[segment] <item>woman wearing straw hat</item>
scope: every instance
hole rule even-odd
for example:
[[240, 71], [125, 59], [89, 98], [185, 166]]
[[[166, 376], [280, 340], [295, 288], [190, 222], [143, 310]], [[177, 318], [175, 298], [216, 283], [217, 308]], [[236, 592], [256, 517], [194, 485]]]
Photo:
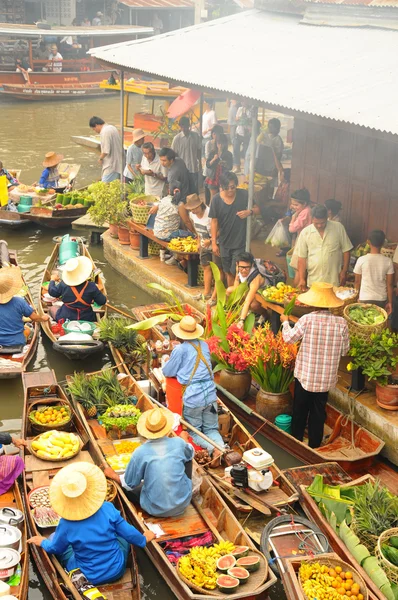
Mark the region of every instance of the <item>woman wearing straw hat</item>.
[[42, 322], [50, 320], [48, 315], [41, 317], [35, 310], [24, 298], [16, 295], [24, 286], [19, 267], [4, 267], [0, 269], [0, 350], [1, 354], [6, 354], [8, 348], [11, 354], [21, 351], [26, 342], [24, 331], [24, 323], [23, 318], [29, 318], [33, 321]]
[[138, 434], [148, 441], [135, 450], [131, 458], [124, 475], [119, 476], [110, 467], [103, 470], [106, 476], [118, 482], [126, 490], [126, 494], [130, 500], [140, 504], [141, 508], [151, 515], [158, 517], [172, 517], [182, 514], [190, 503], [192, 495], [192, 483], [188, 473], [191, 467], [194, 451], [192, 446], [179, 437], [168, 437], [174, 425], [174, 415], [169, 411], [156, 408], [145, 412], [140, 416], [137, 426]]
[[95, 283], [89, 280], [91, 276], [93, 268], [91, 260], [85, 256], [78, 257], [69, 259], [65, 264], [62, 274], [62, 279], [61, 283], [58, 273], [54, 272], [51, 276], [51, 280], [48, 288], [48, 292], [52, 297], [61, 298], [63, 305], [56, 311], [53, 306], [50, 311], [53, 317], [57, 322], [61, 319], [92, 321], [96, 322], [96, 315], [91, 306], [94, 302], [101, 306], [105, 304], [107, 299]]
[[91, 584], [98, 585], [117, 581], [125, 572], [130, 544], [143, 548], [156, 536], [151, 532], [142, 534], [134, 527], [126, 522], [111, 502], [105, 502], [107, 485], [104, 473], [94, 464], [86, 462], [78, 462], [66, 466], [56, 473], [50, 484], [49, 493], [52, 509], [62, 517], [53, 536], [49, 539], [39, 536], [32, 537], [28, 541], [49, 553], [58, 555], [63, 565], [68, 572], [78, 568]]
[[302, 442], [308, 418], [308, 443], [311, 448], [318, 448], [322, 442], [328, 396], [328, 391], [337, 383], [339, 362], [342, 356], [346, 355], [349, 349], [349, 334], [346, 320], [331, 313], [328, 309], [340, 307], [344, 304], [335, 294], [330, 283], [313, 283], [309, 291], [298, 296], [298, 300], [303, 304], [320, 309], [305, 315], [300, 318], [291, 330], [287, 315], [281, 315], [283, 340], [288, 343], [301, 342], [295, 365], [295, 386], [292, 423], [292, 435]]
[[[180, 386], [180, 400], [183, 405], [182, 412], [185, 420], [212, 440], [218, 445], [224, 447], [224, 442], [219, 432], [218, 421], [218, 409], [216, 391], [212, 369], [210, 352], [207, 343], [198, 339], [203, 336], [204, 329], [192, 316], [184, 316], [179, 323], [172, 325], [172, 331], [183, 343], [174, 348], [168, 361], [163, 368], [163, 373], [166, 378], [175, 378]], [[213, 464], [217, 465], [221, 452], [196, 434], [191, 434], [194, 443], [206, 449], [213, 458]]]
[[58, 188], [58, 183], [59, 178], [58, 167], [59, 163], [63, 160], [64, 156], [60, 154], [56, 154], [55, 152], [48, 152], [45, 156], [43, 163], [44, 169], [42, 173], [39, 181], [39, 185], [44, 188]]

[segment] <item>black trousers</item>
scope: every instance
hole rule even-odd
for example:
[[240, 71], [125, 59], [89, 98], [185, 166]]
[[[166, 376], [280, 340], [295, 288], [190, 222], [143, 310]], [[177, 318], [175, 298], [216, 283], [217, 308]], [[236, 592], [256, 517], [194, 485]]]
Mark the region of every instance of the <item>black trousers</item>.
[[308, 429], [309, 447], [316, 448], [320, 446], [323, 438], [324, 426], [326, 419], [326, 406], [328, 398], [328, 392], [311, 392], [304, 389], [298, 379], [295, 379], [295, 387], [292, 422], [292, 435], [298, 440], [303, 441], [304, 432], [308, 422]]

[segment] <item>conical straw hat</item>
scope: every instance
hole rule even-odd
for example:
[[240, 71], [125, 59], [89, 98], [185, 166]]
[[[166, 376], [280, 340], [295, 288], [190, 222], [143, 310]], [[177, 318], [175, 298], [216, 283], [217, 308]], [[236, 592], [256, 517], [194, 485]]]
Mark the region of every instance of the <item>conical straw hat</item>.
[[57, 154], [54, 152], [49, 152], [45, 154], [45, 159], [43, 162], [43, 166], [49, 168], [54, 167], [60, 163], [63, 159], [65, 155]]
[[297, 299], [304, 304], [313, 307], [329, 309], [330, 308], [337, 308], [344, 305], [344, 301], [339, 299], [334, 292], [332, 284], [320, 282], [312, 283], [310, 290], [298, 296]]
[[155, 408], [154, 409], [146, 411], [139, 418], [137, 425], [137, 432], [143, 437], [147, 439], [156, 439], [167, 436], [173, 428], [174, 422], [173, 414], [169, 411]]
[[68, 285], [72, 286], [76, 286], [84, 282], [90, 278], [93, 269], [93, 265], [89, 258], [85, 256], [80, 256], [75, 258], [71, 258], [66, 261], [63, 271], [62, 276], [63, 281]]
[[0, 304], [5, 304], [9, 302], [15, 294], [21, 290], [23, 286], [21, 271], [19, 267], [4, 267], [0, 269]]
[[184, 340], [188, 340], [200, 338], [203, 335], [204, 331], [203, 327], [197, 323], [193, 316], [184, 316], [179, 323], [173, 324], [172, 329], [173, 333], [179, 338]]
[[86, 462], [77, 462], [69, 465], [61, 469], [55, 476], [50, 484], [49, 493], [51, 506], [60, 516], [68, 520], [75, 521], [79, 521], [87, 518], [96, 513], [105, 501], [107, 486], [105, 475], [96, 465]]

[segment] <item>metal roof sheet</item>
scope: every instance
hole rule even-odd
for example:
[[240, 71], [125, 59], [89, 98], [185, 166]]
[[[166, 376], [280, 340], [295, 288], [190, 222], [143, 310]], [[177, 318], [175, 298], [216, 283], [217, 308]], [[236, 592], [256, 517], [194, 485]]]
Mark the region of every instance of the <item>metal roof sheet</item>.
[[19, 37], [58, 36], [56, 37], [71, 36], [91, 36], [95, 37], [122, 36], [149, 35], [153, 34], [153, 28], [148, 26], [114, 26], [82, 27], [74, 27], [70, 26], [60, 27], [54, 27], [47, 29], [40, 28], [34, 25], [28, 25], [6, 24], [0, 23], [0, 35], [7, 35]]
[[398, 0], [303, 0], [307, 3], [312, 4], [322, 4], [345, 5], [366, 6], [383, 8], [384, 7], [393, 8], [398, 8]]
[[[107, 63], [127, 70], [146, 73], [156, 78], [174, 81], [191, 88], [197, 87], [220, 92], [225, 95], [245, 97], [279, 111], [289, 110], [336, 120], [391, 133], [398, 134], [397, 104], [398, 96], [398, 51], [398, 32], [365, 28], [354, 29], [300, 25], [300, 17], [263, 12], [255, 9], [227, 17], [149, 38], [92, 49], [90, 54]], [[221, 63], [217, 57], [224, 57]]]
[[122, 4], [130, 8], [141, 8], [145, 9], [149, 8], [168, 9], [183, 9], [187, 8], [192, 9], [194, 8], [194, 4], [193, 0], [120, 0], [121, 4]]

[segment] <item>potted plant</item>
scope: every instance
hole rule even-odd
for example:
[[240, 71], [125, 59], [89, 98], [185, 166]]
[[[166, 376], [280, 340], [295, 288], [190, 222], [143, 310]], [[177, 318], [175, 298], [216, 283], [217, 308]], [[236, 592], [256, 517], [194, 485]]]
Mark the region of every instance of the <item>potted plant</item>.
[[255, 381], [259, 384], [260, 388], [256, 396], [256, 411], [269, 420], [273, 422], [279, 414], [292, 414], [292, 398], [289, 388], [294, 379], [294, 368], [298, 345], [284, 342], [281, 331], [274, 335], [268, 322], [263, 327], [256, 329], [245, 349], [242, 356], [248, 363], [251, 375]]
[[398, 335], [385, 328], [382, 332], [371, 335], [370, 342], [355, 336], [351, 337], [349, 355], [353, 359], [347, 366], [347, 371], [353, 371], [357, 369], [361, 369], [363, 374], [367, 376], [369, 381], [374, 381], [376, 385], [376, 399], [379, 406], [388, 410], [398, 410], [398, 380], [394, 376], [395, 370], [398, 363]]
[[136, 331], [127, 327], [132, 323], [128, 318], [116, 317], [106, 317], [100, 320], [98, 324], [99, 332], [99, 337], [102, 341], [110, 343], [120, 351], [124, 361], [128, 366], [130, 370], [141, 365], [145, 362], [146, 356], [145, 338], [137, 333]]
[[95, 225], [101, 226], [108, 223], [111, 236], [117, 238], [118, 236], [118, 226], [121, 221], [126, 218], [127, 212], [127, 206], [123, 198], [123, 190], [120, 180], [116, 180], [110, 183], [98, 182], [90, 185], [88, 189], [92, 198], [95, 201], [88, 211]]

